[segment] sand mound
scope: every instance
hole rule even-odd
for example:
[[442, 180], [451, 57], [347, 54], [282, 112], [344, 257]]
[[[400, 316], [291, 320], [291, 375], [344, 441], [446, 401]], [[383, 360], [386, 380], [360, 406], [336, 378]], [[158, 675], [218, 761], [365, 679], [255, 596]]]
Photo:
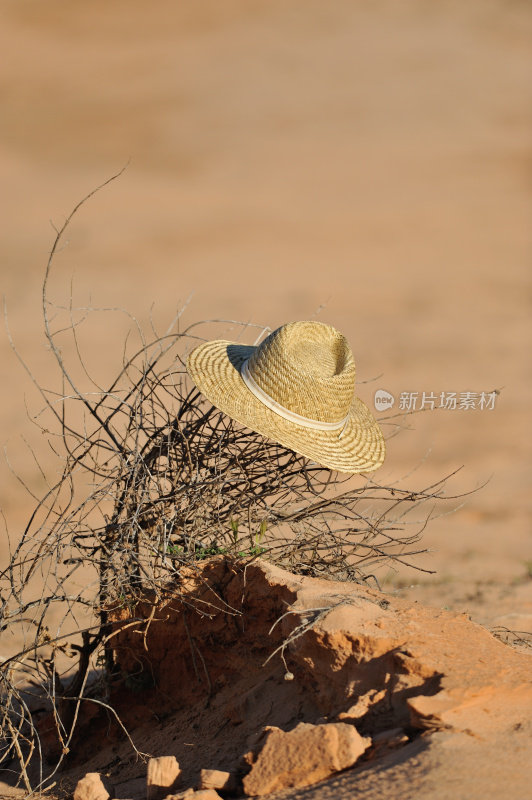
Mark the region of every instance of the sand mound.
[[[237, 776], [240, 793], [261, 794], [286, 787], [283, 797], [312, 797], [317, 788], [296, 789], [356, 763], [353, 768], [320, 785], [320, 796], [340, 796], [357, 786], [357, 794], [378, 796], [379, 787], [393, 775], [399, 787], [406, 766], [410, 792], [392, 796], [414, 797], [439, 770], [450, 775], [434, 796], [468, 797], [486, 796], [486, 787], [467, 759], [484, 759], [482, 772], [490, 776], [495, 767], [490, 748], [495, 748], [501, 770], [517, 756], [524, 761], [532, 709], [531, 656], [512, 650], [465, 616], [408, 603], [360, 586], [295, 576], [260, 560], [244, 568], [213, 558], [195, 574], [188, 574], [180, 591], [169, 589], [163, 601], [154, 607], [149, 598], [134, 609], [115, 611], [117, 634], [113, 642], [118, 668], [109, 698], [140, 751], [156, 756], [176, 756], [181, 770], [180, 787], [199, 786], [201, 769], [222, 770]], [[111, 778], [118, 798], [144, 797], [146, 765], [133, 755], [121, 729], [109, 714], [87, 702], [66, 779], [74, 782], [86, 772], [99, 772]], [[309, 743], [319, 727], [319, 740], [332, 742], [322, 762], [309, 766]], [[505, 783], [525, 780], [518, 766], [499, 776]], [[303, 738], [290, 750], [295, 734]]]

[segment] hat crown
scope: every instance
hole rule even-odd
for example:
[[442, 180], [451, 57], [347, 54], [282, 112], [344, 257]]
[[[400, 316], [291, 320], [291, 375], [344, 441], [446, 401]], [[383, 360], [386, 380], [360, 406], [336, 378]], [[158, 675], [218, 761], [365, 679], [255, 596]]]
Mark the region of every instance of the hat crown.
[[353, 355], [347, 339], [334, 328], [321, 322], [301, 321], [284, 325], [271, 333], [256, 349], [248, 361], [248, 369], [253, 379], [263, 392], [287, 410], [306, 418], [321, 422], [336, 423], [344, 419], [349, 412], [353, 400], [355, 385], [355, 367]]

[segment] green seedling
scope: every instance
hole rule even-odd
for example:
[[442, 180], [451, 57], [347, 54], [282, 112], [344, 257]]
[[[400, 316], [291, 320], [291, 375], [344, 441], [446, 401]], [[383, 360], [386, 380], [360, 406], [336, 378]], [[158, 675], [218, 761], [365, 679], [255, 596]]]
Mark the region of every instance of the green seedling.
[[238, 539], [238, 535], [239, 521], [237, 520], [231, 519], [230, 524], [232, 532], [234, 545], [236, 543]]
[[182, 546], [169, 543], [167, 546], [166, 551], [167, 555], [178, 555], [183, 553], [184, 551]]
[[200, 547], [195, 550], [195, 556], [197, 560], [203, 560], [216, 555], [222, 555], [227, 553], [227, 549], [218, 546], [214, 544], [208, 547]]

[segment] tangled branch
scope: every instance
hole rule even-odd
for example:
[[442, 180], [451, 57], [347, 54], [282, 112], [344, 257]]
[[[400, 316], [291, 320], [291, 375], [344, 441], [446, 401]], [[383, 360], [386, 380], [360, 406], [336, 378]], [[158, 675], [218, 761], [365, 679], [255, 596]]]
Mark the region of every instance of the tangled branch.
[[[297, 573], [359, 583], [375, 579], [375, 570], [393, 562], [415, 566], [411, 559], [423, 551], [418, 542], [435, 503], [443, 498], [446, 478], [418, 492], [380, 485], [373, 480], [344, 478], [231, 421], [206, 401], [190, 383], [185, 368], [186, 353], [199, 340], [206, 321], [181, 328], [181, 312], [162, 336], [153, 329], [148, 337], [133, 319], [139, 344], [125, 343], [123, 359], [114, 379], [105, 388], [89, 376], [79, 344], [78, 329], [90, 312], [53, 304], [48, 295], [49, 276], [66, 228], [92, 193], [78, 204], [57, 233], [45, 272], [42, 295], [45, 336], [59, 373], [59, 389], [43, 388], [24, 364], [45, 405], [35, 418], [56, 452], [62, 471], [37, 503], [0, 576], [0, 633], [16, 632], [17, 647], [0, 662], [0, 767], [9, 770], [27, 787], [48, 785], [68, 756], [83, 700], [106, 706], [114, 667], [110, 610], [118, 605], [130, 609], [149, 594], [157, 599], [165, 585], [179, 586], [183, 570], [215, 555], [246, 562], [261, 556]], [[46, 733], [41, 720], [52, 721], [57, 750], [53, 768], [43, 772]], [[65, 335], [69, 335], [76, 368], [67, 364]], [[38, 762], [37, 777], [30, 775], [29, 765]], [[245, 336], [249, 326], [233, 323]]]

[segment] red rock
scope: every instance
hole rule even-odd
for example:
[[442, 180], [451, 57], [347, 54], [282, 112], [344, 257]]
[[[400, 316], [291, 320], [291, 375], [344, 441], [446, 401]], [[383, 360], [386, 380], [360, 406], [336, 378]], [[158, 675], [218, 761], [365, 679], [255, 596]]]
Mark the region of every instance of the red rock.
[[421, 696], [412, 698], [407, 701], [411, 714], [411, 724], [416, 727], [427, 730], [448, 729], [467, 733], [474, 736], [485, 737], [493, 734], [499, 730], [519, 724], [518, 716], [515, 711], [520, 709], [523, 715], [532, 709], [532, 683], [528, 682], [516, 687], [506, 687], [497, 685], [478, 687], [453, 687], [448, 690], [444, 690], [433, 696]]
[[244, 792], [248, 795], [260, 795], [282, 789], [307, 786], [326, 778], [336, 772], [352, 766], [371, 744], [371, 740], [360, 736], [354, 726], [343, 723], [334, 723], [318, 725], [301, 723], [288, 733], [278, 729], [271, 730], [250, 771], [243, 781]]
[[202, 769], [200, 774], [199, 789], [223, 789], [231, 791], [236, 787], [236, 781], [234, 776], [229, 772], [219, 770], [207, 769]]
[[[521, 780], [523, 753], [529, 754], [531, 745], [525, 734], [532, 714], [531, 655], [511, 649], [465, 616], [383, 595], [366, 587], [295, 576], [265, 562], [254, 562], [241, 571], [215, 560], [195, 569], [197, 584], [178, 587], [176, 596], [170, 590], [143, 637], [128, 622], [130, 609], [121, 608], [114, 644], [117, 662], [124, 672], [134, 671], [141, 660], [155, 676], [156, 692], [149, 696], [155, 707], [176, 709], [166, 734], [189, 724], [191, 708], [198, 708], [198, 734], [212, 746], [224, 749], [228, 769], [236, 769], [243, 751], [250, 749], [248, 785], [258, 776], [259, 754], [271, 734], [261, 732], [267, 724], [289, 729], [303, 709], [307, 721], [329, 727], [320, 717], [355, 726], [363, 720], [364, 730], [374, 735], [373, 759], [396, 746], [411, 747], [403, 736], [378, 738], [382, 728], [419, 729], [433, 734], [424, 738], [434, 750], [423, 750], [427, 773], [441, 763], [430, 754], [437, 752], [450, 773], [456, 769], [456, 754], [470, 748], [470, 766], [460, 768], [464, 796], [473, 797], [478, 776], [470, 771], [473, 758], [483, 761], [489, 789], [493, 781], [507, 793], [509, 774], [499, 780], [497, 763], [512, 765], [512, 787]], [[242, 728], [229, 736], [226, 729], [216, 734], [207, 710], [200, 710], [199, 699], [204, 699], [208, 683], [195, 676], [189, 636], [205, 644], [201, 653], [212, 688], [222, 674], [229, 687], [223, 715], [231, 719], [230, 707]], [[236, 635], [222, 608], [211, 616], [192, 614], [185, 628], [182, 602], [215, 604], [222, 585], [224, 603], [243, 612], [243, 626]], [[125, 692], [112, 701], [126, 724], [132, 707], [140, 707], [137, 697]], [[263, 664], [283, 645], [286, 664], [297, 678], [289, 684], [282, 679], [286, 668], [277, 652], [265, 670]], [[135, 608], [133, 617], [151, 619], [154, 597]], [[147, 722], [140, 741], [148, 751], [153, 730]], [[376, 771], [371, 780], [380, 786], [384, 778]], [[527, 797], [520, 784], [512, 796]], [[331, 608], [314, 619], [314, 609]], [[304, 707], [305, 698], [312, 698], [313, 709]], [[100, 746], [106, 727], [97, 732]], [[492, 758], [499, 746], [504, 757]]]
[[178, 781], [181, 771], [175, 756], [163, 756], [149, 759], [147, 771], [147, 800], [158, 800], [167, 796], [176, 785]]
[[97, 771], [92, 773], [87, 773], [77, 784], [73, 794], [74, 800], [107, 800], [114, 796], [114, 789], [108, 780]]

